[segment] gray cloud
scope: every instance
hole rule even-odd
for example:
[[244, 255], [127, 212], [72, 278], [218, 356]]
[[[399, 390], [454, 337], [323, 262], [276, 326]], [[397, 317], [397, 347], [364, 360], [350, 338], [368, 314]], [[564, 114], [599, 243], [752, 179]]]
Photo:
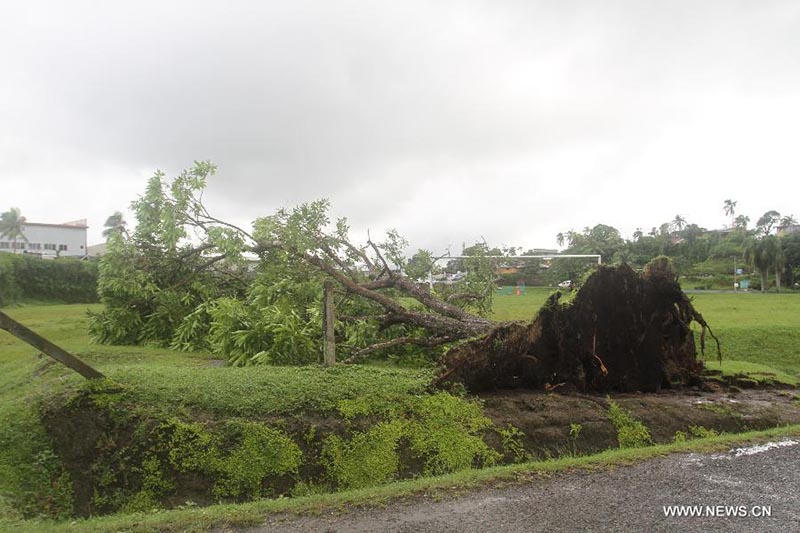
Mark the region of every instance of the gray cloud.
[[[222, 171], [211, 189], [213, 202], [225, 216], [249, 219], [283, 205], [325, 196], [359, 228], [397, 226], [416, 245], [439, 247], [485, 236], [490, 241], [531, 246], [553, 245], [555, 232], [605, 221], [629, 232], [639, 225], [656, 225], [678, 213], [707, 226], [722, 224], [721, 200], [736, 196], [753, 217], [770, 208], [800, 212], [790, 200], [753, 185], [767, 173], [778, 186], [789, 186], [799, 166], [788, 138], [796, 138], [800, 107], [793, 97], [800, 88], [800, 11], [795, 2], [509, 2], [184, 2], [103, 3], [27, 3], [0, 7], [0, 120], [0, 161], [7, 202], [38, 218], [75, 218], [87, 213], [99, 227], [107, 213], [126, 205], [143, 186], [143, 176], [158, 167], [173, 174], [196, 159], [214, 159]], [[26, 205], [27, 197], [44, 186], [49, 191]]]

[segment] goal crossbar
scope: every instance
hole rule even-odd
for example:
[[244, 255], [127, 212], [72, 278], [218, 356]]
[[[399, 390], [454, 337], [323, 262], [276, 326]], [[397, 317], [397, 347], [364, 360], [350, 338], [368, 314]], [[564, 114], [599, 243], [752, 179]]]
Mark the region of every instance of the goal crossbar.
[[549, 260], [561, 258], [596, 258], [598, 264], [602, 264], [602, 257], [598, 254], [553, 254], [551, 255], [521, 255], [517, 256], [495, 255], [471, 256], [465, 256], [461, 255], [457, 256], [446, 256], [437, 258], [437, 260], [456, 259], [465, 259], [488, 258], [505, 259], [509, 260], [520, 259], [536, 259]]

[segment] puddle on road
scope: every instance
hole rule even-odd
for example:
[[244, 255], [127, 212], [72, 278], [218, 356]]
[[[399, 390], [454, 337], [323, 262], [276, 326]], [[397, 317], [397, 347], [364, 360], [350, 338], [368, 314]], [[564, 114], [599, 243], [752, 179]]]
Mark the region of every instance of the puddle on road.
[[728, 453], [722, 454], [714, 454], [708, 455], [700, 453], [691, 453], [684, 457], [682, 461], [686, 464], [696, 468], [703, 468], [708, 460], [730, 460], [736, 458], [758, 454], [767, 452], [771, 450], [800, 444], [800, 441], [789, 439], [779, 441], [775, 442], [771, 441], [766, 443], [748, 447], [732, 448]]
[[768, 442], [764, 444], [741, 448], [736, 448], [729, 451], [735, 457], [739, 457], [753, 455], [766, 452], [773, 449], [796, 445], [800, 444], [800, 442], [790, 439], [774, 442]]

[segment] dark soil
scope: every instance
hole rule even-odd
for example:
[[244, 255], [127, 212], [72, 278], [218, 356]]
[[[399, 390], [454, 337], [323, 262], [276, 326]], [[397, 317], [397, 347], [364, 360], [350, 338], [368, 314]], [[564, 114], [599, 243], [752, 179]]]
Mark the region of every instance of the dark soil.
[[[655, 443], [673, 442], [677, 431], [686, 432], [691, 439], [690, 426], [728, 433], [765, 429], [781, 425], [800, 423], [800, 406], [794, 399], [796, 393], [777, 389], [754, 389], [738, 392], [729, 392], [720, 388], [715, 393], [691, 389], [663, 391], [657, 394], [621, 394], [612, 396], [614, 401], [646, 425]], [[606, 396], [579, 394], [566, 395], [554, 393], [516, 390], [485, 393], [480, 396], [485, 403], [485, 413], [499, 426], [513, 425], [523, 431], [525, 448], [533, 457], [541, 459], [575, 453], [583, 455], [618, 447], [617, 432], [607, 415], [609, 400]], [[570, 424], [580, 424], [581, 428], [578, 438], [574, 440], [570, 437]]]

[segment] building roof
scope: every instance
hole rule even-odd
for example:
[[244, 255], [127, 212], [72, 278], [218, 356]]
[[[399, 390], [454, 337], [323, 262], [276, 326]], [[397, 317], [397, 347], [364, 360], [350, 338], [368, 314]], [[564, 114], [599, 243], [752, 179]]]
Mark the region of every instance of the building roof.
[[76, 229], [87, 229], [88, 227], [86, 218], [81, 220], [73, 221], [60, 224], [44, 223], [30, 222], [26, 221], [21, 225], [26, 226], [53, 227]]
[[782, 225], [776, 226], [776, 230], [778, 234], [784, 233], [787, 234], [791, 234], [800, 232], [800, 224], [790, 224], [786, 225]]

